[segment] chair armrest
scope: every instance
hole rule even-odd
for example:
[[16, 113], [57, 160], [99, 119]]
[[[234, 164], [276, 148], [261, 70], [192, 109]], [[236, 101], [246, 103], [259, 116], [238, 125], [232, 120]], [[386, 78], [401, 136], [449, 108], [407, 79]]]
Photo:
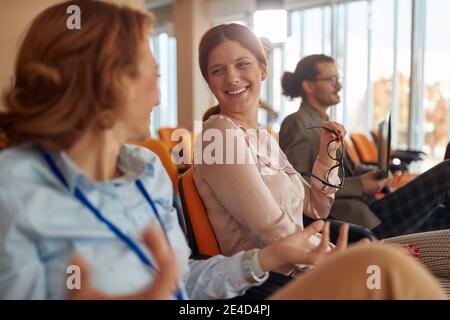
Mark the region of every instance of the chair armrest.
[[391, 157], [400, 159], [403, 162], [407, 162], [418, 161], [423, 160], [423, 155], [424, 157], [425, 153], [421, 151], [407, 150], [396, 150]]
[[369, 229], [365, 227], [358, 225], [334, 219], [327, 219], [330, 223], [330, 238], [331, 242], [336, 243], [337, 238], [339, 233], [339, 229], [341, 225], [345, 223], [349, 225], [348, 242], [353, 243], [358, 241], [364, 238], [368, 238], [370, 241], [374, 241], [378, 240], [375, 234]]
[[177, 169], [178, 174], [180, 174], [180, 175], [186, 172], [191, 166], [191, 165], [182, 164], [178, 166]]
[[[378, 240], [375, 234], [369, 229], [362, 226], [331, 218], [324, 220], [330, 222], [330, 240], [332, 243], [336, 243], [339, 233], [339, 229], [342, 224], [349, 224], [348, 242], [353, 243], [358, 241], [364, 238], [368, 238], [370, 241], [374, 241]], [[311, 223], [315, 221], [315, 220], [305, 216], [303, 218], [305, 227]]]

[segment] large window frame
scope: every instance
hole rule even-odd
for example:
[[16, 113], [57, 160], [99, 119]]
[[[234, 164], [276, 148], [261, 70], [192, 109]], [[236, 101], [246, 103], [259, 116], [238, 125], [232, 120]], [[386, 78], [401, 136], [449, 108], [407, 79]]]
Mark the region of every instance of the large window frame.
[[[371, 60], [372, 56], [372, 30], [371, 7], [376, 0], [343, 0], [339, 1], [315, 0], [304, 1], [296, 0], [285, 0], [290, 25], [292, 23], [291, 19], [294, 12], [299, 12], [302, 25], [303, 23], [303, 15], [308, 9], [328, 7], [331, 9], [331, 31], [329, 40], [331, 44], [331, 56], [336, 60], [344, 71], [349, 63], [346, 54], [340, 55], [339, 40], [346, 47], [347, 43], [347, 6], [342, 4], [348, 4], [352, 2], [366, 2], [369, 6], [368, 15], [367, 38], [368, 56], [364, 110], [364, 123], [363, 127], [366, 134], [369, 134], [373, 126], [372, 120], [373, 108], [373, 96]], [[424, 121], [424, 68], [426, 24], [426, 0], [411, 0], [412, 11], [411, 16], [411, 57], [409, 83], [410, 81], [408, 132], [407, 147], [421, 150], [425, 142]], [[392, 119], [392, 131], [397, 133], [399, 110], [399, 74], [398, 70], [399, 58], [398, 40], [399, 36], [399, 0], [392, 0], [393, 4], [393, 24], [392, 87], [390, 108]], [[348, 122], [346, 89], [347, 81], [345, 72], [343, 72], [343, 91], [342, 100], [343, 108], [331, 107], [330, 116], [333, 120]], [[397, 135], [394, 135], [392, 143], [393, 147], [398, 147]], [[301, 57], [305, 46], [301, 43], [305, 37], [300, 35]], [[344, 30], [340, 40], [338, 32], [341, 23]], [[450, 125], [447, 130], [450, 141]], [[304, 33], [306, 28], [302, 27], [300, 32]], [[450, 111], [448, 124], [450, 124]], [[280, 116], [285, 117], [285, 113]]]
[[169, 23], [156, 28], [150, 39], [155, 59], [159, 66], [159, 73], [158, 84], [160, 91], [160, 104], [152, 111], [152, 119], [150, 129], [152, 133], [152, 136], [157, 136], [157, 130], [162, 127], [176, 127], [178, 121], [177, 98], [177, 70], [176, 47], [176, 38], [173, 36], [172, 27]]

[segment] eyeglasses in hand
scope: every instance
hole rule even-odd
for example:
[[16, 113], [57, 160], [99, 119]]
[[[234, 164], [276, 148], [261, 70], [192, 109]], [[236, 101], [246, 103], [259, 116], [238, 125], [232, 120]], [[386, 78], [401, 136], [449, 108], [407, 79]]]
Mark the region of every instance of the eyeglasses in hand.
[[[341, 189], [344, 183], [345, 179], [345, 172], [343, 162], [345, 151], [345, 147], [343, 141], [338, 138], [329, 141], [327, 145], [327, 153], [329, 157], [333, 160], [337, 161], [337, 164], [331, 167], [327, 172], [324, 179], [317, 176], [312, 173], [301, 172], [302, 175], [304, 175], [315, 178], [325, 185], [331, 187], [338, 189]], [[314, 129], [318, 128], [328, 130], [326, 131], [332, 132], [338, 134], [334, 130], [325, 126], [313, 126], [306, 129]], [[330, 146], [333, 142], [340, 143], [340, 145], [335, 154], [330, 150], [332, 150]], [[330, 182], [330, 178], [337, 175], [340, 179], [340, 184], [334, 184]]]

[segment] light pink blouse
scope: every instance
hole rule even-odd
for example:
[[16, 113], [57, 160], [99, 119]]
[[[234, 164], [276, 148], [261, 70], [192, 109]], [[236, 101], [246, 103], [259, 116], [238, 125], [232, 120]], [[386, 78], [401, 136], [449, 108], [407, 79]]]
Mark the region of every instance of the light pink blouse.
[[[312, 218], [327, 218], [333, 201], [335, 189], [324, 185], [316, 179], [311, 179], [311, 186], [295, 171], [278, 145], [277, 141], [269, 134], [257, 134], [251, 130], [245, 130], [239, 123], [224, 115], [214, 115], [203, 123], [203, 140], [198, 143], [196, 149], [197, 163], [200, 153], [203, 157], [201, 162], [194, 165], [194, 181], [206, 208], [211, 223], [223, 254], [231, 255], [241, 250], [263, 247], [303, 227], [302, 217], [303, 213]], [[328, 168], [316, 159], [313, 169], [314, 174], [324, 179]], [[225, 162], [233, 149], [235, 154], [229, 159], [254, 159], [253, 163], [249, 161], [244, 164], [221, 164], [220, 157]], [[227, 137], [227, 132], [233, 132], [236, 148], [229, 148], [232, 138]], [[339, 183], [339, 177], [333, 176], [331, 181]], [[271, 146], [264, 150], [258, 146]]]

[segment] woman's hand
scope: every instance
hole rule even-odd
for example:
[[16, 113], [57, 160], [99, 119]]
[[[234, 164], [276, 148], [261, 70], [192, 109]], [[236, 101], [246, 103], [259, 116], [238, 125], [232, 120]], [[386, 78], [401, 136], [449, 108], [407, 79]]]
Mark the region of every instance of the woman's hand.
[[[347, 248], [348, 236], [348, 225], [344, 224], [340, 227], [338, 240], [334, 249], [331, 249], [329, 240], [330, 236], [330, 223], [320, 220], [311, 224], [303, 230], [299, 230], [296, 232], [279, 240], [275, 243], [260, 250], [259, 256], [261, 267], [264, 271], [272, 271], [287, 266], [292, 266], [295, 264], [316, 264], [328, 255], [332, 253], [343, 251]], [[309, 238], [322, 231], [322, 238], [319, 245], [313, 243]]]
[[74, 289], [69, 292], [67, 298], [78, 300], [109, 300], [113, 299], [130, 300], [154, 300], [173, 299], [180, 273], [174, 256], [163, 234], [156, 225], [151, 225], [144, 233], [144, 237], [145, 243], [152, 253], [153, 259], [159, 270], [151, 284], [141, 291], [132, 294], [120, 296], [114, 296], [106, 294], [94, 288], [90, 280], [90, 269], [86, 261], [79, 255], [75, 255], [72, 260], [71, 264], [79, 266], [81, 273], [81, 290]]
[[339, 123], [335, 122], [325, 122], [321, 125], [329, 129], [321, 128], [321, 138], [319, 154], [319, 158], [323, 164], [328, 166], [332, 166], [336, 164], [332, 158], [336, 158], [336, 151], [341, 147], [341, 142], [336, 141], [329, 143], [331, 141], [336, 140], [343, 141], [346, 133], [345, 127]]

